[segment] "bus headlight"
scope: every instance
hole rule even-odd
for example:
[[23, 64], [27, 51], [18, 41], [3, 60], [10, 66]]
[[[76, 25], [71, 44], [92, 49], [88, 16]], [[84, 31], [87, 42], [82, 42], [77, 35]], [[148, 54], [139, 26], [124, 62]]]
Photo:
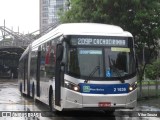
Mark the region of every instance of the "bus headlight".
[[136, 89], [137, 87], [137, 82], [132, 83], [134, 84], [129, 85], [129, 92], [130, 92]]
[[80, 87], [77, 85], [69, 81], [66, 81], [65, 79], [64, 86], [65, 87], [71, 90], [78, 92], [80, 91]]

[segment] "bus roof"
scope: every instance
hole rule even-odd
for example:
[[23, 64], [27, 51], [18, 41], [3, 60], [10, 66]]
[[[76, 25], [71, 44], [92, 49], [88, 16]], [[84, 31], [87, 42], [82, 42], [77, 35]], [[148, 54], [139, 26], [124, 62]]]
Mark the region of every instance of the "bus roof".
[[127, 32], [128, 31], [123, 31], [123, 29], [122, 28], [118, 26], [105, 24], [95, 23], [66, 23], [68, 24], [63, 24], [58, 27], [58, 30], [62, 32], [65, 35], [102, 35], [117, 36], [123, 36], [132, 37], [131, 33]]
[[105, 36], [117, 36], [128, 37], [132, 37], [132, 34], [128, 32], [123, 30], [122, 28], [118, 26], [105, 24], [95, 23], [65, 23], [67, 24], [62, 24], [52, 30], [48, 33], [44, 35], [38, 39], [36, 40], [32, 43], [32, 47], [35, 46], [36, 46], [40, 43], [42, 43], [46, 41], [48, 41], [61, 35], [88, 35]]

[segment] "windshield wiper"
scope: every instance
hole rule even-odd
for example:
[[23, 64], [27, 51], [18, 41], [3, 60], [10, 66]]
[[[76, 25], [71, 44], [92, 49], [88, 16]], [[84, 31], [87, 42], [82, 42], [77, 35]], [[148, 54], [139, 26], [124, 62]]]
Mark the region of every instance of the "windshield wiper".
[[89, 75], [88, 77], [84, 82], [84, 83], [88, 83], [90, 77], [92, 77], [99, 68], [100, 70], [100, 66], [96, 66]]
[[125, 82], [120, 73], [112, 64], [111, 69], [113, 69], [114, 70], [121, 82], [122, 83], [124, 83]]
[[[111, 64], [111, 62], [110, 55], [108, 55], [109, 60], [109, 64], [110, 68], [114, 70], [121, 82], [122, 83], [126, 82], [124, 80], [123, 78], [122, 80], [122, 77], [120, 73], [114, 66], [113, 60]], [[113, 64], [112, 65], [112, 63], [113, 63]]]

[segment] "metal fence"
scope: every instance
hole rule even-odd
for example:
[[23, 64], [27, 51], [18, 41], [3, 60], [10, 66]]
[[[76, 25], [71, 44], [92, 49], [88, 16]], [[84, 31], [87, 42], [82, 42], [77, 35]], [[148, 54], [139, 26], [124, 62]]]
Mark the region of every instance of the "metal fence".
[[138, 99], [147, 98], [155, 97], [159, 97], [160, 95], [160, 80], [143, 80], [142, 83], [142, 91], [140, 91], [140, 82], [138, 82]]

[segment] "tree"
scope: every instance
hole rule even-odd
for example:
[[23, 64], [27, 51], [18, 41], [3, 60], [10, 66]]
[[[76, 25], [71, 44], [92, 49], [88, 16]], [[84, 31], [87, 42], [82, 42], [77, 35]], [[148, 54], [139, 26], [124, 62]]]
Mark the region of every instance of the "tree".
[[144, 47], [148, 49], [148, 55], [150, 59], [146, 62], [145, 62], [141, 65], [139, 74], [140, 76], [140, 80], [144, 79], [143, 78], [144, 71], [146, 66], [150, 62], [152, 58], [156, 57], [158, 48], [158, 40], [160, 37], [160, 1], [158, 0], [70, 0], [69, 5], [70, 5], [68, 11], [59, 13], [61, 22], [63, 23], [70, 22], [90, 22], [101, 23], [114, 24], [120, 26], [125, 30], [129, 31], [134, 35], [135, 41], [138, 47], [137, 52], [139, 55], [144, 49]]
[[152, 64], [148, 64], [146, 67], [145, 71], [146, 75], [146, 77], [152, 80], [155, 80], [160, 77], [160, 59], [158, 59], [154, 61], [153, 62]]

